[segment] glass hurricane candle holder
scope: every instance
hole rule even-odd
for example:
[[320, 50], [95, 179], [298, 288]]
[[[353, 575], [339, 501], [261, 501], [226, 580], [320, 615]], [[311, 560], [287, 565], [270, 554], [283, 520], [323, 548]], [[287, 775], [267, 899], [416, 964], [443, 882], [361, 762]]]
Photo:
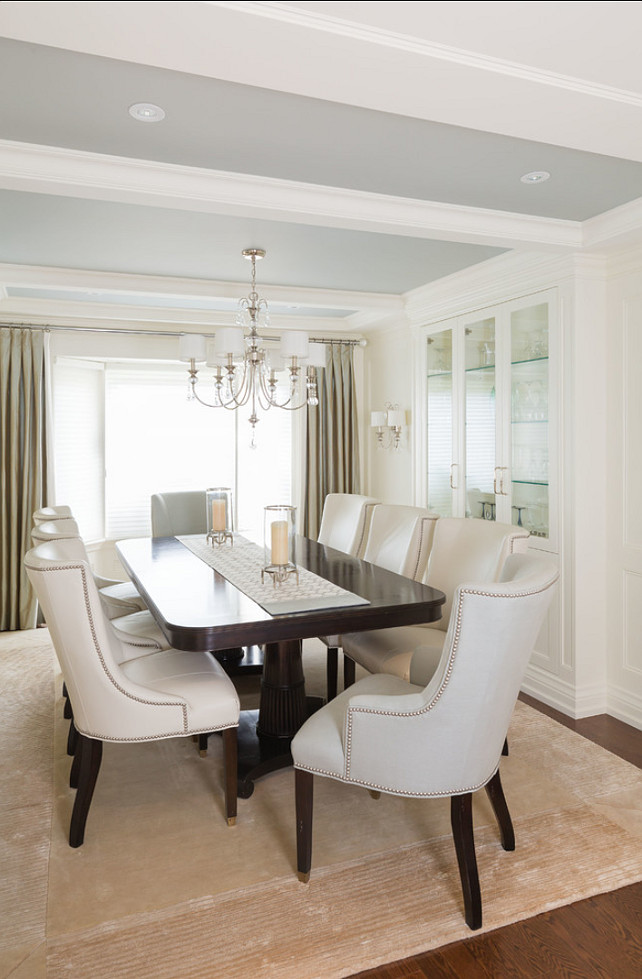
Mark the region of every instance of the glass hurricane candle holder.
[[274, 586], [287, 580], [291, 576], [295, 576], [298, 585], [299, 577], [296, 565], [295, 540], [295, 522], [296, 508], [288, 505], [274, 505], [264, 507], [264, 566], [262, 570], [262, 581], [266, 574], [271, 575]]
[[206, 510], [208, 531], [207, 541], [214, 545], [220, 545], [228, 541], [233, 545], [233, 523], [232, 490], [228, 487], [218, 487], [206, 489]]

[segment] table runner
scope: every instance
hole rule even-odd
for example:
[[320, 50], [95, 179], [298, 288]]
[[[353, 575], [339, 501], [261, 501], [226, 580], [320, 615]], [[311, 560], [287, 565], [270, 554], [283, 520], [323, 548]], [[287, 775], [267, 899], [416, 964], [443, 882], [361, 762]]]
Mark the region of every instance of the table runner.
[[189, 535], [176, 538], [188, 549], [272, 615], [285, 614], [321, 609], [370, 604], [368, 600], [346, 590], [299, 566], [299, 585], [293, 577], [275, 587], [270, 576], [266, 575], [265, 583], [260, 579], [264, 555], [263, 548], [240, 536], [234, 535], [234, 545], [225, 544], [213, 547], [202, 535]]

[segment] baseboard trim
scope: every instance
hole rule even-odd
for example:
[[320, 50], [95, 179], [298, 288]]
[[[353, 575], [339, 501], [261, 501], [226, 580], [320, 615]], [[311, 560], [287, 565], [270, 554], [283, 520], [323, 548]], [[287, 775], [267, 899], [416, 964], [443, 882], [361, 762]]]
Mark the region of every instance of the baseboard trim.
[[608, 689], [607, 702], [607, 713], [621, 721], [642, 731], [642, 696], [633, 693], [629, 690], [611, 684]]
[[531, 664], [528, 669], [521, 688], [523, 692], [560, 711], [573, 719], [583, 718], [607, 712], [607, 703], [606, 690], [600, 685], [588, 686], [579, 690], [570, 682], [558, 676], [554, 676]]

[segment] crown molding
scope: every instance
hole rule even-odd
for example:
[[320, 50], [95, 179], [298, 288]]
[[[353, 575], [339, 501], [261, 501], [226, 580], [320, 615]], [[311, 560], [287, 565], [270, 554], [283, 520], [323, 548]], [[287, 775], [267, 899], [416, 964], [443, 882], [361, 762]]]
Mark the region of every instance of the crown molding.
[[515, 253], [501, 255], [405, 294], [404, 300], [407, 316], [413, 327], [424, 325], [504, 301], [512, 296], [525, 295], [550, 287], [574, 276], [589, 265], [597, 269], [604, 269], [604, 259], [600, 256], [587, 256], [574, 254], [553, 256], [545, 253]]
[[642, 245], [642, 197], [598, 215], [583, 222], [582, 229], [583, 244], [585, 248], [596, 249], [621, 248], [625, 246], [634, 247], [638, 244]]
[[[160, 308], [163, 296], [172, 297], [239, 299], [247, 288], [247, 283], [229, 282], [205, 279], [137, 274], [0, 263], [0, 287], [13, 286], [142, 294], [158, 297]], [[304, 316], [306, 307], [349, 310], [357, 312], [367, 310], [383, 315], [404, 310], [402, 297], [391, 294], [267, 285], [261, 287], [261, 295], [273, 304], [291, 304], [295, 307], [302, 307]], [[350, 319], [351, 311], [346, 318], [334, 318], [337, 323]], [[207, 311], [211, 315], [216, 315], [214, 311]]]
[[227, 2], [223, 0], [209, 5], [331, 34], [359, 42], [377, 45], [430, 59], [450, 62], [464, 67], [495, 73], [592, 97], [611, 100], [638, 107], [642, 106], [642, 95], [638, 92], [613, 87], [503, 59], [477, 53], [469, 50], [435, 42], [321, 13], [302, 11], [286, 3], [274, 2]]
[[107, 155], [5, 140], [0, 142], [0, 188], [236, 216], [251, 217], [345, 229], [488, 245], [504, 248], [528, 246], [564, 250], [582, 247], [582, 226], [580, 222], [548, 218], [406, 198], [333, 187]]

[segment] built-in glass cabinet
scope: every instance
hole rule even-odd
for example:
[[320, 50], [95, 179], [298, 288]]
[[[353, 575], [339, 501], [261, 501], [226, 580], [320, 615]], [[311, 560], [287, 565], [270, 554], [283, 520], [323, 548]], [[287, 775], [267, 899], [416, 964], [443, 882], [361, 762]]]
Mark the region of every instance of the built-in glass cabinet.
[[554, 428], [555, 400], [552, 395], [550, 354], [553, 334], [553, 294], [549, 293], [460, 317], [426, 329], [426, 479], [428, 507], [444, 516], [464, 516], [475, 519], [499, 520], [524, 527], [547, 548], [554, 532], [551, 484], [554, 480]]

